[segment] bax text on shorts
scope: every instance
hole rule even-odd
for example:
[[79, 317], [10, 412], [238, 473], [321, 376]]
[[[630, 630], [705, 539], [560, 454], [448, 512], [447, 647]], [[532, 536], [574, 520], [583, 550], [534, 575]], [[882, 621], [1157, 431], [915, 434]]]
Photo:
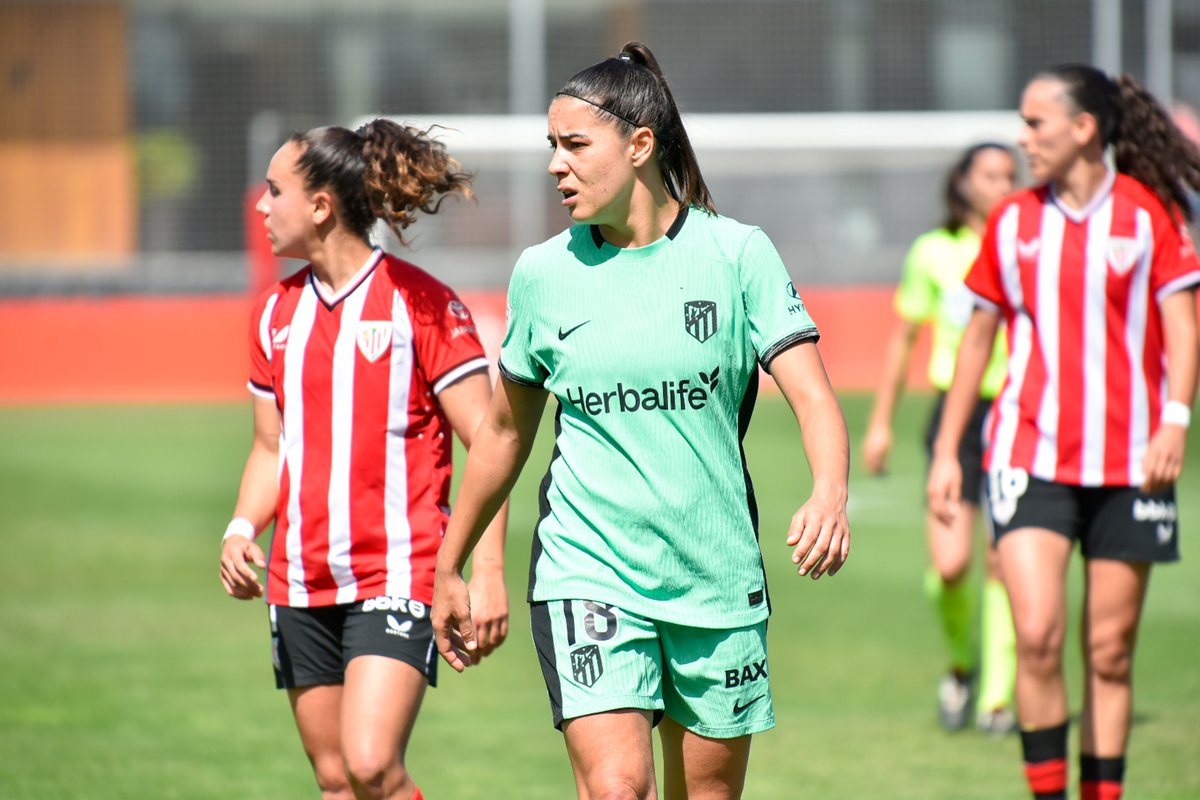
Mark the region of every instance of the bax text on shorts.
[[699, 380], [694, 381], [690, 377], [666, 380], [655, 386], [641, 387], [628, 386], [619, 381], [614, 389], [599, 391], [591, 391], [581, 386], [568, 388], [567, 395], [568, 402], [589, 416], [597, 416], [610, 413], [635, 413], [641, 411], [697, 411], [705, 408], [719, 381], [719, 367], [714, 367], [710, 373], [698, 372]]

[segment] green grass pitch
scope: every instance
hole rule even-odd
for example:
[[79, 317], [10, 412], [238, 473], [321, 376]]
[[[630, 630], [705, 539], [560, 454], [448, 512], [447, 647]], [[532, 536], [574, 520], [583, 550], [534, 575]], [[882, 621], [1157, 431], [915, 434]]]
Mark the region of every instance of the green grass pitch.
[[[219, 540], [233, 502], [251, 431], [249, 403], [238, 406], [0, 409], [0, 798], [293, 798], [318, 796], [282, 694], [273, 689], [265, 610], [225, 598], [216, 577]], [[942, 733], [935, 724], [934, 687], [945, 659], [921, 585], [926, 553], [921, 522], [924, 461], [919, 442], [930, 398], [913, 396], [902, 405], [891, 475], [875, 480], [854, 469], [851, 486], [852, 559], [840, 576], [815, 582], [793, 575], [783, 539], [788, 518], [807, 495], [809, 479], [797, 429], [781, 399], [763, 397], [746, 443], [761, 506], [762, 534], [775, 612], [768, 632], [778, 727], [754, 740], [746, 798], [1024, 798], [1017, 739]], [[460, 677], [443, 668], [441, 688], [429, 694], [408, 756], [413, 773], [429, 798], [572, 798], [573, 785], [560, 735], [552, 730], [523, 600], [536, 488], [550, 451], [546, 427], [513, 498], [508, 568], [513, 624], [509, 643], [487, 663]], [[1136, 673], [1136, 719], [1127, 778], [1130, 796], [1146, 800], [1200, 798], [1200, 552], [1200, 435], [1194, 434], [1181, 491], [1184, 562], [1155, 571], [1141, 632]], [[1079, 703], [1078, 621], [1079, 570], [1073, 566], [1068, 667], [1074, 709]], [[856, 449], [868, 398], [847, 395], [843, 400]]]

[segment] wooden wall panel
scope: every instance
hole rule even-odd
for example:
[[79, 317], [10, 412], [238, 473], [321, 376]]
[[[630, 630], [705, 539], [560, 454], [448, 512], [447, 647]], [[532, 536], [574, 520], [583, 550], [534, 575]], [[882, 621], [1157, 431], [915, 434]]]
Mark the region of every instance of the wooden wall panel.
[[0, 6], [0, 182], [0, 266], [31, 259], [60, 263], [105, 264], [124, 259], [136, 248], [137, 198], [131, 124], [131, 90], [128, 76], [125, 13], [119, 3], [3, 2]]

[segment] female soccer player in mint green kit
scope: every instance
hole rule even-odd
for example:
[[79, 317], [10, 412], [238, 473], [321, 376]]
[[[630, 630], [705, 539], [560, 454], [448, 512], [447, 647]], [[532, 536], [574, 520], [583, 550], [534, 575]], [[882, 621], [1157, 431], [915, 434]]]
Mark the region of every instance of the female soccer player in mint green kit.
[[845, 423], [816, 347], [817, 332], [774, 247], [761, 230], [717, 216], [667, 84], [649, 48], [634, 41], [613, 57], [578, 73], [557, 93], [549, 109], [550, 172], [574, 224], [570, 229], [523, 253], [513, 272], [497, 393], [473, 444], [457, 503], [438, 559], [433, 616], [439, 652], [455, 670], [472, 662], [475, 645], [462, 567], [467, 555], [511, 488], [530, 450], [548, 396], [558, 399], [556, 448], [542, 487], [530, 574], [531, 623], [557, 726], [562, 730], [581, 798], [658, 798], [650, 730], [661, 721], [666, 798], [725, 798], [741, 796], [752, 734], [774, 726], [765, 635], [769, 601], [757, 535], [757, 512], [741, 446], [756, 393], [759, 365], [767, 368], [796, 413], [814, 480], [813, 496], [795, 514], [785, 539], [800, 575], [836, 574], [849, 554], [847, 514], [848, 441]]
[[[974, 303], [962, 280], [977, 255], [988, 211], [1014, 188], [1015, 162], [1012, 151], [1003, 144], [985, 142], [968, 147], [949, 171], [945, 189], [945, 220], [941, 226], [919, 236], [910, 248], [894, 300], [900, 321], [887, 347], [882, 377], [862, 449], [866, 469], [875, 475], [884, 473], [892, 441], [892, 420], [905, 377], [912, 347], [921, 324], [932, 323], [933, 339], [928, 375], [939, 394], [926, 434], [927, 447], [937, 435], [945, 393], [953, 377], [956, 352]], [[1014, 731], [1016, 719], [1011, 708], [1015, 670], [1015, 649], [1011, 615], [994, 548], [987, 548], [987, 578], [983, 584], [979, 652], [975, 644], [976, 588], [969, 579], [975, 530], [983, 487], [983, 437], [985, 418], [1005, 376], [1006, 348], [1000, 337], [986, 372], [959, 456], [969, 490], [966, 510], [947, 526], [927, 512], [926, 525], [932, 563], [925, 583], [938, 612], [950, 657], [949, 670], [937, 688], [940, 723], [949, 730], [959, 730], [969, 722], [976, 671], [980, 678], [974, 706], [978, 728], [996, 734]]]

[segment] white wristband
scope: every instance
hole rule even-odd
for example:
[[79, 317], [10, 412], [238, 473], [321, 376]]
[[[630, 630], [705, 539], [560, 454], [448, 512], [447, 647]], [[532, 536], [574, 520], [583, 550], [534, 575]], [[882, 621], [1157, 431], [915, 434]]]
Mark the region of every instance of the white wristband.
[[1161, 423], [1175, 425], [1186, 429], [1190, 426], [1191, 412], [1189, 406], [1182, 402], [1178, 401], [1169, 401], [1163, 406], [1161, 417]]
[[239, 535], [244, 537], [251, 541], [255, 538], [256, 532], [254, 524], [248, 519], [243, 517], [236, 517], [230, 521], [223, 536], [222, 541], [223, 542], [232, 536]]

